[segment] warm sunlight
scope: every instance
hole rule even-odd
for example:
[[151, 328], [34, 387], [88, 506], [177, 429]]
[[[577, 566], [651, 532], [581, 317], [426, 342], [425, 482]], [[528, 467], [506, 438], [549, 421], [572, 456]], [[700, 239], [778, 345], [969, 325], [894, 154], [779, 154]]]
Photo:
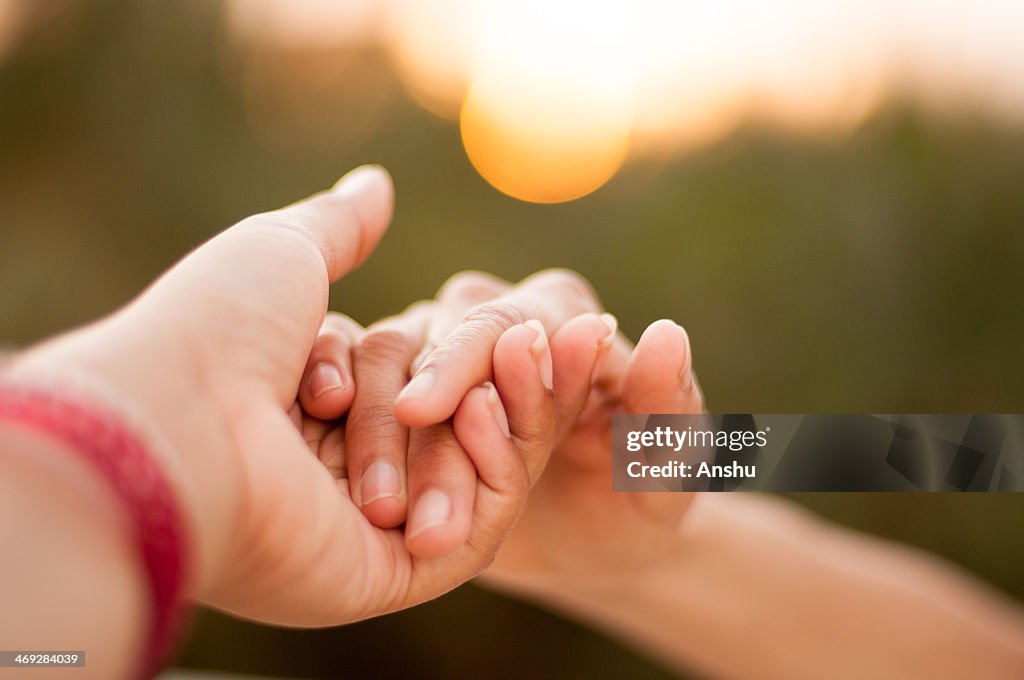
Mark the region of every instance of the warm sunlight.
[[400, 0], [336, 3], [331, 0], [230, 0], [229, 29], [278, 49], [289, 43], [300, 50], [329, 43], [367, 45], [376, 41], [387, 50], [402, 85], [418, 104], [444, 119], [459, 120], [466, 153], [480, 174], [499, 191], [530, 202], [560, 202], [584, 196], [606, 183], [627, 160], [670, 156], [715, 143], [746, 121], [802, 135], [838, 135], [853, 130], [889, 97], [916, 97], [941, 106], [967, 106], [1017, 120], [1024, 116], [1024, 63], [1017, 48], [1024, 36], [1024, 5], [996, 0], [932, 3], [925, 0], [722, 0], [715, 2], [640, 0]]
[[[633, 118], [631, 30], [629, 13], [617, 3], [551, 2], [534, 0], [516, 3], [491, 3], [478, 9], [478, 37], [469, 91], [463, 103], [460, 124], [467, 155], [481, 174], [496, 188], [516, 198], [537, 202], [561, 202], [588, 194], [606, 182], [623, 164], [629, 149]], [[586, 13], [589, 21], [579, 22], [580, 13]]]

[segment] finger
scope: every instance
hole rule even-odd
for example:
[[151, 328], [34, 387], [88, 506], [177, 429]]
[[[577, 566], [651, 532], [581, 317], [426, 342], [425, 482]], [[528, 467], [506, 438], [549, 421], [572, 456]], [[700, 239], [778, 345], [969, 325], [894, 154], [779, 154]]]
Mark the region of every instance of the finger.
[[[639, 340], [627, 367], [622, 394], [624, 409], [627, 413], [669, 414], [674, 413], [700, 413], [704, 409], [700, 392], [692, 378], [692, 362], [688, 336], [683, 328], [670, 320], [659, 320], [649, 326]], [[631, 500], [647, 517], [668, 527], [680, 522], [693, 497], [690, 493], [650, 493], [629, 494]]]
[[451, 424], [444, 423], [426, 428], [411, 430], [408, 456], [409, 504], [410, 510], [405, 533], [406, 545], [411, 554], [421, 557], [439, 557], [447, 554], [464, 544], [470, 533], [477, 478], [476, 470], [456, 440]]
[[479, 574], [489, 565], [523, 509], [529, 492], [529, 476], [524, 460], [508, 433], [507, 422], [499, 397], [492, 385], [476, 386], [468, 392], [455, 413], [452, 426], [459, 443], [478, 474], [469, 536], [455, 551], [441, 557], [416, 556], [413, 566], [414, 575], [402, 606], [406, 606], [436, 596], [437, 592], [454, 587]]
[[[247, 559], [237, 559], [226, 565], [227, 576], [218, 584], [212, 603], [220, 608], [275, 623], [306, 626], [335, 624], [345, 621], [344, 608], [366, 596], [359, 585], [338, 576], [354, 572], [351, 543], [338, 540], [338, 536], [359, 536], [366, 522], [338, 490], [338, 484], [319, 461], [303, 453], [304, 442], [285, 414], [275, 407], [258, 404], [251, 412], [245, 411], [239, 433], [240, 445], [253, 459], [253, 475], [247, 481], [251, 498], [265, 502], [253, 502], [248, 526], [259, 527], [260, 546], [236, 544], [237, 554], [261, 560], [262, 569], [252, 568], [255, 563]], [[376, 548], [369, 544], [365, 549], [370, 552]]]
[[[202, 334], [209, 344], [237, 343], [236, 333], [259, 321], [261, 333], [254, 349], [271, 354], [266, 362], [276, 403], [287, 410], [298, 392], [298, 380], [326, 312], [330, 283], [363, 261], [383, 235], [392, 214], [393, 191], [389, 175], [380, 167], [370, 166], [351, 171], [333, 188], [288, 207], [244, 219], [190, 254], [145, 292], [146, 305], [133, 306], [133, 314], [149, 315], [147, 310], [174, 309], [173, 327]], [[203, 304], [195, 304], [196, 291], [202, 291]], [[224, 322], [226, 314], [245, 323]], [[251, 376], [250, 386], [264, 376]]]
[[430, 325], [423, 355], [419, 358], [421, 363], [433, 349], [440, 345], [452, 330], [459, 325], [469, 310], [475, 306], [491, 301], [509, 292], [512, 288], [512, 284], [505, 280], [484, 272], [470, 270], [457, 273], [444, 282], [435, 295], [438, 304]]
[[467, 391], [491, 378], [493, 352], [498, 340], [506, 330], [529, 319], [537, 319], [548, 333], [553, 333], [570, 319], [580, 314], [599, 311], [599, 304], [587, 284], [578, 275], [560, 270], [549, 270], [529, 277], [503, 296], [470, 309], [457, 326], [425, 361], [396, 403], [396, 413], [400, 421], [412, 426], [424, 426], [440, 422], [451, 416]]
[[628, 364], [633, 352], [634, 346], [622, 333], [617, 333], [607, 351], [603, 356], [595, 372], [594, 385], [606, 398], [617, 399], [621, 396]]
[[393, 213], [394, 190], [390, 175], [379, 165], [363, 165], [347, 173], [330, 189], [281, 209], [255, 216], [241, 222], [238, 226], [244, 229], [259, 225], [296, 232], [310, 241], [319, 249], [329, 280], [333, 282], [362, 263], [370, 254], [386, 230]]
[[363, 331], [362, 327], [345, 315], [333, 312], [328, 314], [315, 341], [300, 383], [299, 400], [306, 413], [321, 420], [334, 420], [344, 414], [350, 406], [355, 394], [355, 383], [352, 377], [351, 351]]
[[531, 484], [538, 478], [557, 439], [554, 397], [552, 393], [552, 366], [551, 349], [543, 327], [537, 321], [529, 321], [525, 324], [515, 326], [502, 335], [494, 351], [494, 364], [495, 384], [507, 414], [511, 436], [524, 457]]
[[659, 320], [649, 326], [640, 339], [628, 363], [624, 380], [622, 396], [626, 413], [700, 413], [703, 409], [703, 399], [693, 379], [692, 361], [688, 336], [683, 328], [670, 320]]
[[435, 298], [442, 306], [465, 310], [472, 306], [499, 296], [510, 290], [512, 286], [510, 282], [488, 273], [474, 270], [467, 270], [454, 275], [444, 282], [437, 292]]
[[596, 370], [608, 353], [616, 337], [618, 325], [614, 316], [607, 314], [588, 314], [579, 316], [565, 324], [551, 339], [551, 348], [554, 370], [554, 397], [559, 437], [572, 427], [587, 401], [590, 394]]
[[415, 373], [420, 368], [427, 357], [459, 323], [465, 316], [467, 311], [474, 306], [490, 301], [509, 291], [512, 286], [508, 281], [484, 272], [470, 270], [457, 273], [444, 282], [435, 295], [435, 299], [438, 303], [427, 334], [427, 339], [420, 353], [412, 363], [411, 370]]
[[347, 481], [347, 467], [344, 442], [345, 434], [344, 428], [340, 426], [334, 426], [322, 438], [316, 453], [321, 462], [335, 480], [339, 480], [338, 487], [346, 497], [350, 496], [350, 490]]
[[528, 490], [529, 474], [524, 461], [513, 441], [507, 414], [496, 388], [491, 382], [468, 392], [454, 417], [453, 426], [458, 441], [472, 461], [480, 481], [491, 489], [502, 494]]
[[346, 455], [352, 498], [372, 523], [383, 528], [395, 527], [405, 521], [407, 508], [406, 463], [409, 431], [394, 418], [394, 399], [408, 380], [408, 366], [422, 344], [430, 303], [417, 303], [401, 315], [373, 324], [360, 338], [353, 354], [353, 371], [358, 388], [348, 416], [346, 431]]

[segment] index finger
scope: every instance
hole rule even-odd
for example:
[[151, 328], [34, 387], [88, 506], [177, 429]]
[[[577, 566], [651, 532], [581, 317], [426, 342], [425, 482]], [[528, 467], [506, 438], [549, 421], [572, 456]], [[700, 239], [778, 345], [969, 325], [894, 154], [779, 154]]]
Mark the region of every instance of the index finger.
[[[569, 320], [581, 314], [601, 311], [600, 304], [588, 283], [577, 274], [564, 270], [545, 270], [525, 279], [509, 292], [493, 300], [472, 308], [455, 328], [424, 361], [396, 401], [395, 414], [400, 422], [413, 427], [423, 427], [442, 422], [453, 415], [465, 394], [475, 386], [491, 379], [494, 349], [503, 333], [513, 326], [535, 319], [543, 326], [548, 335], [552, 335]], [[553, 384], [548, 378], [545, 386], [550, 390]]]

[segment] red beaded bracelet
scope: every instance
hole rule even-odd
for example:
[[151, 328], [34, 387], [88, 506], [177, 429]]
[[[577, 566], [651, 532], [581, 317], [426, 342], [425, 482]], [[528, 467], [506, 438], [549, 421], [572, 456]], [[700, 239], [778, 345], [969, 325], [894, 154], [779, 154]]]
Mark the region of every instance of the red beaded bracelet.
[[89, 404], [49, 392], [16, 386], [0, 385], [0, 420], [31, 429], [57, 439], [82, 456], [111, 486], [134, 522], [137, 544], [149, 579], [152, 611], [151, 627], [139, 670], [139, 677], [147, 678], [155, 675], [173, 647], [184, 619], [184, 594], [187, 545], [184, 524], [173, 492], [159, 467], [140, 440], [116, 417]]

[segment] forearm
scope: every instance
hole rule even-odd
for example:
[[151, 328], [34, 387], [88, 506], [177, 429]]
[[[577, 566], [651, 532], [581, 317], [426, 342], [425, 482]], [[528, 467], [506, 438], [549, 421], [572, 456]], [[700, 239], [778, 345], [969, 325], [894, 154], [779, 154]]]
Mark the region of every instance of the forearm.
[[[125, 678], [139, 663], [148, 620], [146, 586], [143, 568], [130, 539], [131, 523], [104, 480], [81, 459], [51, 438], [0, 423], [0, 544], [3, 550], [3, 578], [0, 582], [5, 613], [0, 618], [0, 648], [7, 650], [82, 650], [86, 652], [85, 678]], [[24, 670], [7, 669], [0, 676], [15, 677]], [[69, 672], [51, 668], [49, 675], [58, 677]]]
[[569, 584], [552, 585], [540, 597], [566, 612], [586, 619], [628, 640], [677, 667], [715, 678], [853, 678], [876, 677], [923, 678], [1019, 678], [1024, 672], [1024, 621], [1021, 614], [980, 584], [944, 564], [910, 550], [831, 527], [768, 497], [709, 495], [696, 502], [672, 559], [660, 567], [577, 588]]

